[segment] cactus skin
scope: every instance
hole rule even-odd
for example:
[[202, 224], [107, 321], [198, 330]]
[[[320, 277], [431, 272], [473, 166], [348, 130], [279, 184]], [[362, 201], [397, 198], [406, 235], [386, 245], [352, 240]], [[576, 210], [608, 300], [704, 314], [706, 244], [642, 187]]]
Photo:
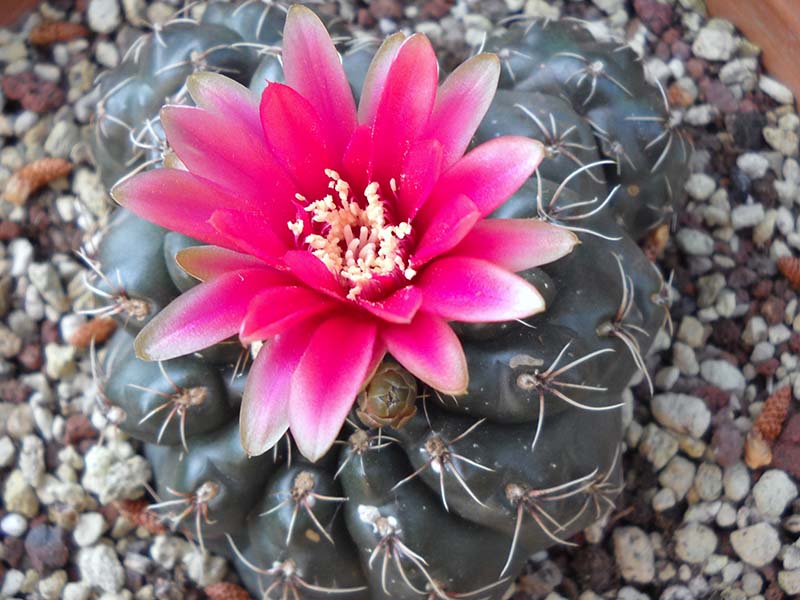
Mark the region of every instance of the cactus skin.
[[[509, 133], [537, 138], [552, 148], [539, 173], [492, 215], [505, 218], [540, 217], [579, 229], [580, 245], [565, 259], [521, 274], [540, 289], [549, 309], [523, 323], [456, 324], [468, 360], [470, 383], [467, 395], [454, 400], [421, 387], [417, 414], [405, 409], [395, 428], [368, 429], [355, 408], [333, 451], [316, 464], [305, 462], [287, 439], [266, 455], [247, 459], [240, 447], [236, 417], [245, 375], [234, 365], [242, 349], [235, 340], [186, 359], [164, 362], [165, 369], [182, 388], [203, 380], [215, 397], [205, 412], [186, 410], [186, 453], [175, 422], [167, 426], [160, 445], [154, 444], [167, 410], [139, 423], [159, 399], [150, 393], [131, 394], [130, 382], [169, 391], [153, 378], [160, 371], [125, 352], [123, 333], [117, 335], [119, 369], [105, 385], [106, 396], [130, 415], [120, 427], [145, 442], [166, 522], [232, 559], [250, 592], [261, 597], [263, 589], [278, 597], [365, 599], [503, 598], [530, 553], [567, 540], [606, 512], [620, 488], [621, 396], [664, 321], [663, 280], [635, 243], [650, 230], [669, 219], [687, 159], [657, 90], [646, 84], [631, 52], [597, 42], [576, 23], [522, 23], [488, 39], [487, 48], [497, 52], [506, 66], [497, 95], [476, 136], [476, 143]], [[101, 111], [93, 145], [104, 182], [109, 186], [144, 161], [165, 158], [156, 115], [164, 102], [188, 101], [182, 90], [186, 75], [199, 68], [236, 68], [232, 76], [260, 92], [266, 79], [281, 80], [280, 64], [273, 52], [260, 57], [250, 48], [229, 49], [238, 43], [277, 45], [285, 13], [256, 2], [210, 4], [199, 24], [169, 23], [158, 33], [166, 48], [151, 35], [100, 83]], [[104, 274], [119, 272], [127, 293], [159, 309], [195, 282], [173, 265], [176, 251], [197, 242], [120, 212], [96, 257]], [[376, 45], [340, 46], [351, 87], [357, 94]], [[130, 126], [154, 147], [146, 152], [131, 143]], [[116, 314], [133, 334], [145, 323]], [[606, 158], [619, 161], [575, 174], [579, 168]], [[225, 45], [193, 62], [190, 54]], [[594, 211], [617, 185], [621, 186], [601, 210]], [[571, 207], [596, 197], [595, 206]]]

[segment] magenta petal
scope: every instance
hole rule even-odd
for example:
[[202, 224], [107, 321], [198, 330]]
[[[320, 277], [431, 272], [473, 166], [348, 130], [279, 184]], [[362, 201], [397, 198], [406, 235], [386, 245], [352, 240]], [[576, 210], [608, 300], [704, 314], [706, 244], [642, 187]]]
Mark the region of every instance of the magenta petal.
[[356, 124], [356, 109], [352, 93], [343, 69], [340, 57], [325, 27], [317, 16], [309, 8], [295, 4], [289, 10], [284, 29], [282, 49], [282, 60], [286, 83], [311, 102], [322, 121], [331, 146], [338, 154], [342, 153]]
[[422, 310], [436, 314], [449, 320], [472, 322], [492, 322], [522, 319], [544, 310], [544, 301], [540, 293], [524, 279], [489, 262], [468, 257], [446, 257], [430, 263], [415, 281], [423, 292]]
[[466, 194], [478, 207], [482, 216], [488, 215], [519, 189], [540, 163], [543, 157], [543, 147], [541, 143], [529, 138], [514, 136], [504, 136], [485, 142], [467, 154], [442, 175], [433, 191], [428, 204], [435, 203], [447, 204], [450, 198], [458, 194]]
[[240, 207], [241, 203], [237, 198], [225, 192], [213, 183], [186, 171], [166, 168], [148, 171], [138, 174], [119, 183], [111, 191], [112, 197], [120, 204], [137, 215], [158, 225], [211, 244], [236, 249], [207, 222], [218, 206]]
[[259, 115], [259, 100], [258, 95], [243, 85], [230, 78], [218, 73], [207, 71], [195, 72], [187, 78], [186, 83], [187, 88], [192, 98], [199, 107], [211, 112], [224, 113], [230, 120], [235, 120], [244, 128], [253, 135], [258, 136], [263, 135]]
[[260, 455], [276, 444], [285, 433], [289, 426], [289, 409], [291, 378], [313, 334], [314, 323], [307, 323], [286, 332], [266, 342], [259, 351], [248, 375], [243, 395], [240, 416], [240, 431], [242, 446], [249, 456]]
[[518, 272], [552, 262], [570, 253], [575, 245], [579, 243], [577, 236], [569, 230], [535, 219], [483, 219], [472, 230], [453, 251], [454, 255], [475, 257], [492, 262], [510, 271]]
[[262, 126], [267, 143], [276, 158], [291, 176], [299, 193], [304, 194], [310, 200], [319, 199], [327, 193], [329, 179], [325, 174], [325, 169], [337, 169], [340, 156], [334, 160], [330, 141], [324, 124], [311, 104], [303, 97], [290, 87], [277, 83], [270, 83], [263, 92], [260, 107]]
[[397, 192], [402, 220], [413, 219], [433, 188], [441, 172], [442, 158], [442, 145], [436, 140], [421, 140], [414, 144], [405, 157]]
[[191, 172], [201, 174], [241, 199], [237, 204], [247, 206], [252, 210], [263, 211], [270, 219], [285, 222], [293, 216], [292, 200], [296, 191], [294, 183], [273, 158], [261, 134], [243, 129], [238, 120], [229, 118], [225, 113], [212, 113], [200, 108], [185, 106], [167, 106], [161, 110], [161, 121], [171, 146], [179, 158]]
[[409, 285], [398, 290], [388, 297], [380, 301], [370, 301], [357, 298], [357, 304], [374, 315], [387, 322], [396, 323], [409, 323], [414, 317], [422, 303], [422, 294], [415, 286]]
[[373, 150], [372, 128], [366, 125], [361, 125], [356, 128], [346, 149], [342, 160], [343, 170], [343, 178], [350, 183], [352, 191], [356, 194], [361, 194], [372, 180], [373, 166], [374, 159]]
[[279, 286], [262, 291], [251, 300], [239, 333], [242, 343], [247, 344], [269, 338], [282, 333], [299, 322], [303, 321], [316, 314], [333, 308], [335, 303], [308, 288], [297, 286]]
[[442, 318], [420, 311], [409, 325], [386, 325], [381, 328], [380, 336], [385, 342], [389, 353], [410, 372], [424, 382], [442, 393], [458, 395], [465, 393], [468, 383], [468, 372], [466, 360], [461, 343], [451, 327]]
[[403, 42], [388, 73], [374, 122], [374, 135], [375, 147], [381, 151], [376, 153], [375, 162], [376, 179], [382, 183], [398, 175], [398, 168], [413, 142], [417, 139], [427, 123], [434, 103], [438, 81], [438, 67], [435, 54], [427, 37], [420, 34], [414, 34]]
[[231, 271], [265, 267], [263, 261], [249, 255], [214, 246], [191, 246], [179, 251], [176, 255], [176, 262], [188, 274], [202, 281], [218, 276]]
[[463, 155], [486, 112], [495, 94], [500, 73], [500, 63], [497, 55], [484, 53], [473, 57], [462, 64], [451, 73], [439, 89], [431, 117], [424, 136], [439, 140], [443, 146], [443, 165], [445, 169], [451, 166]]
[[166, 360], [198, 351], [224, 340], [238, 332], [250, 301], [257, 293], [267, 287], [285, 282], [285, 277], [265, 269], [255, 269], [227, 273], [202, 283], [183, 293], [160, 312], [144, 327], [135, 340], [136, 355], [145, 360]]
[[[481, 218], [480, 214], [476, 206], [468, 197], [462, 195], [456, 197], [447, 205], [439, 204], [430, 211], [424, 210], [420, 216], [419, 223], [415, 223], [415, 227], [423, 233], [411, 258], [411, 265], [415, 269], [436, 257], [455, 247], [469, 232]], [[427, 204], [425, 209], [430, 208]]]
[[311, 288], [338, 299], [343, 297], [343, 290], [336, 277], [324, 264], [321, 260], [309, 252], [302, 250], [288, 251], [284, 256], [284, 262], [294, 276]]
[[405, 39], [405, 35], [400, 31], [385, 38], [372, 60], [367, 72], [362, 88], [358, 109], [358, 123], [367, 124], [371, 127], [374, 122], [391, 64], [395, 59], [399, 50]]
[[301, 453], [309, 460], [315, 461], [324, 456], [335, 440], [364, 383], [373, 361], [373, 349], [376, 337], [376, 324], [370, 320], [348, 317], [333, 318], [322, 323], [315, 332], [292, 377], [290, 401], [290, 426], [293, 437]]
[[257, 257], [271, 264], [275, 264], [289, 248], [289, 239], [291, 235], [287, 225], [283, 227], [285, 234], [281, 237], [276, 234], [266, 220], [259, 215], [237, 211], [225, 210], [216, 210], [208, 221], [217, 231], [229, 241], [229, 245], [235, 246], [241, 251]]

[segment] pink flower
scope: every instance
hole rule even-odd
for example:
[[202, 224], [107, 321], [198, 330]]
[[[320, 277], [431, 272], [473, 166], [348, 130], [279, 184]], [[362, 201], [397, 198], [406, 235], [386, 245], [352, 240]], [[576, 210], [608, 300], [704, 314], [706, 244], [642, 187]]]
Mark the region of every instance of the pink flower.
[[320, 21], [309, 9], [295, 5], [289, 12], [284, 31], [283, 62], [286, 84], [270, 83], [260, 99], [238, 83], [214, 73], [195, 74], [187, 84], [197, 107], [166, 106], [160, 116], [169, 144], [185, 168], [143, 172], [119, 184], [111, 193], [118, 202], [141, 217], [209, 244], [184, 250], [177, 256], [180, 266], [203, 282], [180, 296], [150, 322], [135, 340], [138, 354], [147, 360], [165, 360], [199, 350], [237, 334], [243, 344], [266, 340], [254, 362], [246, 384], [240, 417], [243, 447], [252, 455], [267, 451], [290, 429], [301, 452], [312, 461], [323, 456], [336, 438], [359, 391], [387, 352], [419, 379], [446, 394], [464, 394], [469, 381], [463, 349], [448, 321], [489, 322], [524, 318], [545, 309], [540, 293], [515, 273], [567, 255], [577, 241], [573, 233], [533, 219], [485, 219], [524, 183], [542, 159], [542, 145], [525, 137], [500, 137], [464, 153], [494, 94], [499, 74], [498, 57], [482, 53], [463, 64], [439, 87], [436, 54], [425, 36], [394, 34], [383, 43], [370, 66], [357, 109], [333, 42]]

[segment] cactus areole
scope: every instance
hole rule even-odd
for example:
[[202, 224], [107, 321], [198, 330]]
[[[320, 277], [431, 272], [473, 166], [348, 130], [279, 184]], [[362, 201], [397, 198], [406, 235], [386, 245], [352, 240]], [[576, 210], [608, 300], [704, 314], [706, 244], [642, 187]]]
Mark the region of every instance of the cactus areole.
[[103, 407], [120, 428], [146, 443], [158, 496], [153, 506], [173, 528], [230, 557], [251, 593], [261, 598], [436, 599], [504, 598], [529, 553], [561, 543], [608, 512], [620, 490], [623, 393], [637, 371], [649, 383], [644, 356], [665, 319], [668, 289], [635, 241], [668, 220], [686, 166], [685, 148], [658, 90], [646, 84], [631, 50], [596, 40], [578, 23], [524, 22], [489, 36], [486, 49], [441, 78], [433, 46], [425, 36], [396, 34], [379, 43], [349, 38], [342, 23], [299, 5], [283, 10], [271, 2], [210, 2], [199, 21], [181, 17], [135, 43], [123, 62], [102, 79], [93, 147], [102, 175], [120, 205], [92, 259], [91, 287], [105, 304], [94, 311], [114, 315], [123, 323], [97, 370]]

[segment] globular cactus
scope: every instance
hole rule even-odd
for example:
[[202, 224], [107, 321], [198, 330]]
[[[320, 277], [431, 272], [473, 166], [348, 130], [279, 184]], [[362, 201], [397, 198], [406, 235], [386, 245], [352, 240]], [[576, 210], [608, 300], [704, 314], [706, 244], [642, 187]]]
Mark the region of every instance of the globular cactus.
[[[195, 154], [178, 135], [192, 125], [161, 105], [197, 101], [202, 119], [221, 98], [212, 88], [245, 99], [244, 89], [197, 70], [222, 72], [262, 95], [262, 118], [268, 122], [281, 94], [303, 107], [303, 98], [324, 104], [334, 92], [294, 97], [290, 88], [264, 81], [286, 81], [305, 90], [345, 85], [330, 72], [339, 68], [309, 10], [293, 8], [282, 40], [286, 12], [273, 3], [211, 3], [199, 23], [180, 18], [142, 39], [101, 83], [94, 151], [104, 179], [122, 204], [176, 230], [172, 232], [120, 208], [92, 260], [100, 309], [126, 325], [110, 343], [103, 385], [105, 398], [125, 415], [119, 427], [146, 443], [160, 499], [152, 508], [202, 543], [232, 558], [251, 593], [266, 598], [503, 598], [529, 554], [570, 538], [610, 510], [621, 487], [622, 396], [637, 370], [648, 380], [644, 356], [667, 316], [665, 283], [636, 243], [670, 218], [688, 157], [659, 91], [647, 84], [631, 50], [595, 40], [580, 23], [523, 21], [489, 38], [484, 46], [500, 58], [478, 55], [438, 91], [445, 100], [426, 150], [407, 160], [403, 149], [377, 146], [369, 165], [404, 163], [404, 178], [381, 181], [380, 193], [368, 187], [368, 202], [390, 204], [409, 194], [408, 173], [426, 195], [441, 174], [425, 175], [437, 161], [456, 166], [442, 176], [505, 196], [478, 227], [463, 197], [449, 197], [440, 215], [425, 217], [443, 226], [425, 230], [416, 217], [389, 226], [353, 198], [338, 172], [303, 171], [318, 149], [269, 158], [334, 188], [339, 204], [298, 195], [284, 224], [296, 235], [293, 245], [331, 269], [331, 210], [346, 207], [391, 242], [393, 289], [418, 282], [427, 298], [417, 329], [386, 305], [365, 307], [374, 280], [340, 277], [343, 288], [309, 304], [318, 288], [294, 279], [291, 295], [264, 295], [234, 332], [206, 325], [224, 307], [200, 300], [235, 267], [229, 294], [274, 285], [254, 272], [274, 258], [262, 247], [264, 227], [246, 212], [185, 221], [177, 213], [207, 201], [203, 185], [238, 203], [221, 183], [191, 178], [202, 162], [244, 160], [239, 177], [253, 157]], [[335, 36], [355, 102], [404, 60], [407, 85], [436, 73], [426, 59], [427, 39], [395, 35], [381, 46], [348, 38], [343, 25], [322, 14]], [[291, 398], [290, 413], [306, 400], [324, 414], [331, 396], [351, 393], [329, 441], [308, 440], [309, 432], [275, 409], [269, 423], [257, 423], [260, 397], [275, 397], [275, 388]], [[454, 284], [461, 294], [455, 301], [440, 289], [442, 263], [472, 256], [507, 269], [496, 290], [479, 279]], [[328, 357], [313, 364], [329, 381], [306, 380], [313, 392], [297, 383], [302, 360], [289, 340], [304, 336], [323, 345]], [[384, 135], [368, 115], [380, 110], [367, 92], [357, 115], [365, 137]], [[264, 314], [301, 322], [277, 336], [247, 322]], [[307, 131], [295, 130], [297, 139], [342, 146], [314, 125], [312, 109]], [[505, 149], [487, 164], [504, 168], [469, 179], [486, 148]], [[526, 314], [497, 310], [507, 292], [522, 299]], [[446, 360], [426, 365], [408, 348], [423, 348], [437, 361], [443, 354], [439, 343], [449, 348]], [[201, 246], [216, 235], [241, 244], [227, 251]], [[404, 100], [392, 105], [401, 127], [415, 114]], [[203, 327], [214, 330], [216, 343], [202, 349], [193, 341]], [[179, 330], [170, 328], [190, 300], [195, 314]], [[264, 128], [271, 147], [300, 143]], [[431, 235], [440, 257], [416, 261]], [[324, 120], [335, 130], [349, 117], [345, 108], [327, 103], [344, 118]], [[247, 344], [267, 340], [251, 367]], [[351, 141], [344, 156], [358, 156], [366, 139]], [[492, 72], [500, 84], [494, 98], [477, 84], [493, 83]], [[276, 262], [278, 276], [291, 269], [285, 257]], [[487, 313], [460, 319], [467, 306]], [[540, 257], [515, 252], [510, 240]], [[442, 146], [436, 135], [459, 141]], [[292, 311], [309, 309], [305, 322]], [[305, 59], [297, 48], [316, 50]]]

